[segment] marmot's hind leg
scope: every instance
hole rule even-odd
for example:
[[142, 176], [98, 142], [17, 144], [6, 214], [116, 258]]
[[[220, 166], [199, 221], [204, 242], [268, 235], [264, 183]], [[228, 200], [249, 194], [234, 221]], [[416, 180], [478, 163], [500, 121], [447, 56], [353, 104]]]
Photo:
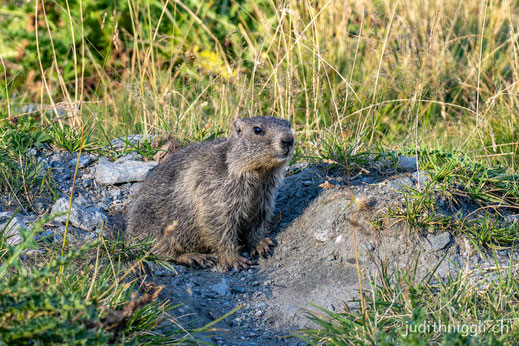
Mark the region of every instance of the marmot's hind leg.
[[179, 256], [174, 259], [176, 263], [188, 266], [196, 266], [204, 268], [210, 267], [216, 264], [217, 260], [217, 256], [214, 254], [189, 253], [188, 253]]

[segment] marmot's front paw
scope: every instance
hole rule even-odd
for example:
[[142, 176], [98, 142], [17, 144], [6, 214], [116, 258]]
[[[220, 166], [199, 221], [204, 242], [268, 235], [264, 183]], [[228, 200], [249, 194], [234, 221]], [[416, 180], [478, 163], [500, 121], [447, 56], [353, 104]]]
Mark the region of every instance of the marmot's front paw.
[[247, 268], [250, 264], [251, 266], [251, 261], [245, 258], [238, 255], [234, 255], [236, 256], [226, 257], [220, 257], [219, 262], [219, 263], [223, 268], [228, 269], [233, 268], [237, 269], [242, 268]]
[[257, 257], [255, 256], [262, 257], [266, 257], [268, 254], [270, 250], [270, 246], [275, 246], [275, 242], [267, 236], [265, 239], [259, 242], [255, 248], [251, 250], [251, 257]]

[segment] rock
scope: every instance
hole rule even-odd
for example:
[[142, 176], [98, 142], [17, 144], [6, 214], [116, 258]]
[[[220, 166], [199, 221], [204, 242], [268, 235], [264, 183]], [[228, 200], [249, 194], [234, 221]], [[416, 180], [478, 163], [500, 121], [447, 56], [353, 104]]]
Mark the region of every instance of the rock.
[[330, 229], [326, 228], [319, 228], [321, 229], [316, 229], [313, 233], [313, 237], [317, 240], [321, 242], [325, 242], [329, 240], [332, 236], [333, 235]]
[[246, 292], [246, 289], [242, 286], [238, 285], [234, 285], [236, 286], [233, 286], [232, 290], [233, 292], [238, 294], [242, 294]]
[[90, 202], [82, 195], [78, 195], [74, 200], [75, 203], [81, 206], [84, 206], [90, 204]]
[[82, 176], [81, 179], [86, 180], [94, 179], [94, 175], [90, 174], [91, 173], [86, 173], [86, 169], [85, 172]]
[[[79, 160], [79, 168], [84, 168], [90, 165], [93, 161], [93, 157], [87, 154], [88, 155], [82, 155]], [[69, 161], [69, 167], [75, 167], [77, 163], [77, 157]]]
[[505, 224], [512, 225], [519, 224], [519, 214], [512, 214], [510, 215], [505, 215], [504, 218]]
[[407, 189], [404, 187], [413, 187], [414, 185], [412, 181], [409, 177], [402, 177], [404, 178], [400, 178], [390, 181], [388, 184], [391, 188], [397, 191], [404, 191]]
[[47, 212], [51, 208], [52, 204], [52, 200], [50, 196], [48, 197], [43, 197], [37, 198], [32, 202], [32, 206], [34, 211], [39, 214], [43, 214]]
[[451, 240], [451, 236], [449, 232], [446, 231], [438, 234], [431, 234], [427, 236], [425, 241], [424, 248], [427, 251], [438, 251], [445, 248], [450, 242]]
[[221, 296], [225, 296], [230, 295], [231, 291], [230, 293], [229, 281], [225, 278], [221, 278], [223, 279], [218, 283], [212, 286], [211, 289], [214, 292]]
[[368, 252], [373, 251], [374, 249], [373, 245], [367, 242], [363, 242], [358, 245], [358, 249], [361, 250]]
[[423, 171], [417, 171], [412, 174], [412, 178], [416, 183], [417, 185], [421, 187], [425, 186], [431, 179], [427, 172]]
[[114, 200], [120, 200], [122, 198], [122, 194], [121, 190], [118, 189], [108, 190], [108, 195]]
[[0, 233], [2, 233], [8, 244], [12, 246], [19, 244], [23, 239], [20, 233], [20, 229], [28, 227], [23, 220], [23, 219], [18, 216], [13, 216], [12, 212], [0, 212]]
[[[93, 212], [83, 208], [73, 201], [71, 206], [70, 217], [69, 222], [74, 226], [80, 229], [88, 231], [92, 231], [96, 229], [101, 227], [103, 222], [104, 217], [102, 213], [97, 212]], [[53, 205], [51, 213], [67, 212], [68, 210], [69, 202], [68, 198], [62, 197]], [[66, 214], [55, 218], [55, 221], [65, 223], [67, 218]]]
[[151, 169], [155, 167], [158, 163], [154, 161], [144, 162], [132, 160], [128, 160], [121, 163], [113, 163], [105, 159], [100, 159], [96, 167], [94, 175], [97, 182], [104, 185], [125, 183], [130, 182], [139, 182], [143, 180]]
[[114, 161], [114, 162], [118, 164], [123, 163], [130, 160], [135, 161], [142, 161], [143, 158], [142, 155], [136, 152], [132, 152], [130, 153], [125, 155], [121, 157]]
[[397, 168], [401, 170], [408, 171], [416, 171], [417, 169], [417, 159], [413, 157], [401, 156], [400, 156], [397, 164]]
[[93, 186], [93, 179], [85, 179], [87, 180], [83, 180], [82, 185], [85, 188], [89, 188]]
[[115, 139], [111, 141], [109, 146], [107, 148], [119, 151], [125, 148], [133, 147], [145, 141], [152, 142], [155, 136], [151, 135], [131, 134], [125, 137], [120, 137]]

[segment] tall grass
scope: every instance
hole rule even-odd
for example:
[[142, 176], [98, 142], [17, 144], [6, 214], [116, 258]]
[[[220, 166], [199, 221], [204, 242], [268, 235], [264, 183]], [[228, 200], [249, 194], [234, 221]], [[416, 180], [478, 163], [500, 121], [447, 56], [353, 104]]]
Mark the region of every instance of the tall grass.
[[[303, 1], [266, 2], [244, 1], [191, 2], [150, 0], [130, 2], [56, 1], [35, 1], [16, 11], [4, 6], [1, 15], [8, 20], [0, 33], [4, 40], [0, 50], [5, 66], [1, 102], [12, 118], [21, 113], [23, 103], [40, 103], [40, 110], [57, 103], [63, 115], [43, 112], [44, 123], [54, 122], [79, 127], [83, 119], [93, 119], [109, 134], [121, 133], [128, 127], [135, 131], [151, 133], [169, 131], [181, 137], [200, 138], [204, 132], [226, 132], [233, 117], [257, 114], [271, 114], [292, 120], [302, 138], [320, 145], [317, 139], [325, 137], [355, 145], [354, 152], [379, 144], [389, 147], [422, 145], [458, 148], [482, 157], [514, 162], [518, 147], [516, 136], [517, 127], [519, 59], [518, 24], [519, 6], [513, 1], [352, 1], [348, 0], [319, 2]], [[16, 26], [27, 28], [37, 44], [21, 41]]]

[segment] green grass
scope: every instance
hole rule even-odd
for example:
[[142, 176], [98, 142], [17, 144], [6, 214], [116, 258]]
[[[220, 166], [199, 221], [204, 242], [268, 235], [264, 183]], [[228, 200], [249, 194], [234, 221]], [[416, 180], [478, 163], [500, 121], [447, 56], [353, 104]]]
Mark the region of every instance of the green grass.
[[[3, 5], [1, 15], [6, 24], [1, 31], [0, 54], [5, 62], [0, 67], [3, 116], [12, 119], [24, 115], [25, 106], [36, 103], [41, 110], [35, 111], [44, 126], [56, 126], [61, 138], [77, 138], [85, 123], [96, 124], [91, 137], [97, 140], [129, 133], [173, 133], [182, 140], [198, 140], [206, 134], [228, 133], [233, 117], [259, 114], [271, 114], [292, 120], [305, 144], [327, 136], [335, 138], [335, 144], [343, 142], [353, 145], [354, 152], [371, 150], [377, 145], [393, 148], [415, 146], [425, 141], [430, 148], [460, 149], [488, 163], [504, 162], [513, 166], [517, 152], [517, 100], [519, 9], [515, 2], [487, 3], [476, 1], [440, 5], [434, 1], [397, 3], [388, 0], [359, 2], [344, 0], [317, 4], [290, 0], [277, 3], [263, 1], [169, 2], [154, 0], [132, 2], [83, 0], [76, 2], [45, 1], [45, 6], [35, 7], [36, 2], [29, 2], [19, 7], [10, 2]], [[69, 145], [62, 140], [61, 146], [77, 150], [77, 145]]]
[[123, 343], [154, 344], [161, 343], [176, 344], [195, 343], [194, 334], [209, 330], [210, 326], [196, 329], [183, 329], [167, 312], [175, 307], [171, 303], [157, 298], [161, 288], [143, 283], [138, 269], [150, 263], [169, 265], [160, 258], [149, 256], [149, 243], [128, 245], [119, 241], [111, 241], [101, 238], [60, 255], [60, 249], [41, 240], [37, 242], [34, 236], [43, 230], [42, 225], [52, 219], [48, 216], [20, 232], [24, 240], [16, 246], [9, 246], [0, 233], [0, 332], [0, 341], [8, 344], [43, 343], [83, 343], [90, 344]]
[[418, 150], [407, 153], [417, 154], [420, 168], [423, 172], [424, 183], [415, 187], [406, 187], [404, 191], [405, 208], [398, 210], [389, 210], [389, 217], [405, 220], [411, 228], [431, 232], [451, 231], [455, 234], [463, 234], [468, 235], [470, 240], [478, 246], [483, 246], [493, 248], [505, 248], [515, 245], [519, 236], [517, 232], [518, 223], [506, 221], [504, 217], [508, 214], [516, 214], [519, 210], [519, 195], [518, 174], [510, 173], [506, 168], [497, 166], [491, 167], [478, 163], [466, 156], [455, 152], [446, 152], [442, 150]]

